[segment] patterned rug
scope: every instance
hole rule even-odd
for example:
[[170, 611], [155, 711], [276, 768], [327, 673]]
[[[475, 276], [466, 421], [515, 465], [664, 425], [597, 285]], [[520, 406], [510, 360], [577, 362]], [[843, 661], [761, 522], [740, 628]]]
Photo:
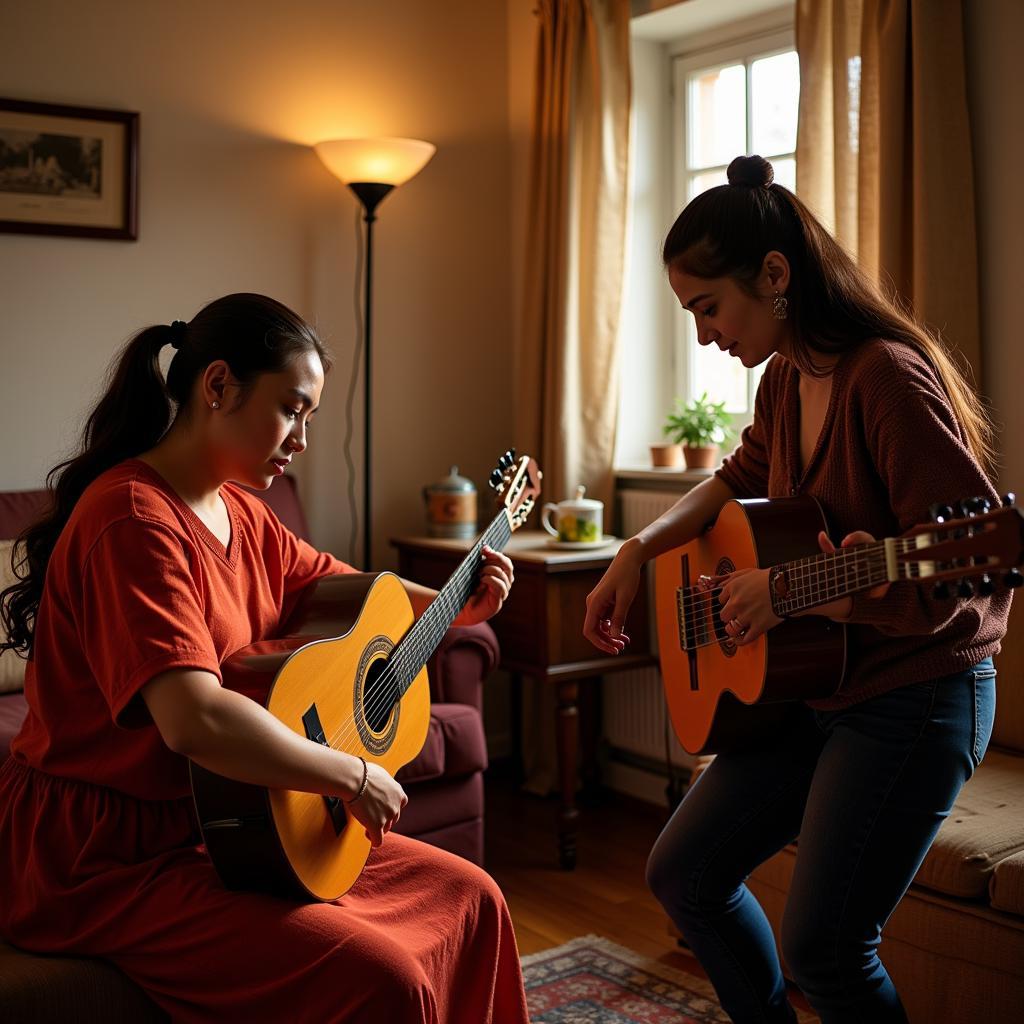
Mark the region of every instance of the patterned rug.
[[[531, 1024], [728, 1024], [729, 1019], [719, 1006], [713, 988], [707, 980], [667, 966], [637, 954], [610, 941], [591, 935], [575, 939], [561, 946], [523, 957], [522, 960]], [[811, 1021], [817, 1018], [800, 1013], [800, 1021]]]

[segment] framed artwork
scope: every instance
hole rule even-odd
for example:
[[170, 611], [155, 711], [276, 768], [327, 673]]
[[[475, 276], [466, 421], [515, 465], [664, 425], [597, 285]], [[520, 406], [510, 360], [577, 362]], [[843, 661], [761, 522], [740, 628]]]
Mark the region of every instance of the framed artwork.
[[40, 103], [0, 98], [0, 231], [127, 240], [137, 239], [139, 113]]

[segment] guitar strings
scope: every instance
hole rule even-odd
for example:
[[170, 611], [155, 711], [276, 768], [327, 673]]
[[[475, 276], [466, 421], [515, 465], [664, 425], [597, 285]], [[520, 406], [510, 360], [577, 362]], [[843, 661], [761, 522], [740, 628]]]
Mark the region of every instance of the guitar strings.
[[[841, 588], [836, 573], [838, 567], [844, 570], [844, 585], [850, 585], [851, 568], [854, 574], [854, 590], [860, 590], [886, 581], [884, 550], [884, 542], [869, 542], [830, 553], [825, 553], [787, 563], [792, 570], [787, 579], [794, 593], [790, 600], [806, 597], [808, 589], [813, 593], [823, 580], [826, 584], [826, 591], [820, 603], [825, 603], [833, 596], [838, 597]], [[732, 637], [719, 635], [726, 625], [721, 619], [707, 621], [714, 611], [713, 599], [721, 593], [724, 585], [703, 590], [693, 587], [683, 588], [690, 593], [680, 602], [683, 606], [684, 625], [696, 618], [686, 630], [686, 638], [695, 647], [706, 646]], [[916, 545], [913, 539], [898, 539], [897, 547], [901, 554], [914, 550]], [[882, 577], [873, 577], [872, 573], [882, 569]], [[834, 595], [827, 592], [833, 585], [837, 589]], [[908, 570], [901, 562], [899, 569]]]
[[[465, 600], [464, 596], [457, 606], [452, 597], [445, 597], [444, 590], [457, 581], [452, 593], [462, 593], [479, 569], [482, 547], [486, 543], [502, 549], [512, 533], [508, 519], [499, 515], [483, 533], [434, 601], [396, 645], [384, 668], [373, 684], [375, 694], [363, 710], [364, 719], [373, 720], [376, 715], [386, 710], [390, 712], [397, 702], [393, 700], [394, 684], [404, 676], [410, 675], [410, 683], [423, 668], [437, 644], [413, 635], [419, 623], [423, 623], [434, 608], [457, 615]], [[334, 749], [339, 749], [358, 736], [359, 730], [354, 715], [345, 717], [327, 742]], [[433, 618], [426, 626], [420, 626], [418, 633], [429, 632], [434, 622]], [[420, 662], [415, 672], [409, 671], [414, 662]], [[491, 538], [492, 530], [497, 536]]]
[[[371, 699], [363, 708], [363, 719], [372, 721], [379, 713], [392, 708], [396, 702], [392, 699], [395, 691], [395, 683], [407, 674], [410, 663], [409, 653], [416, 653], [416, 660], [422, 659], [424, 644], [416, 644], [415, 639], [407, 652], [402, 643], [416, 627], [415, 623], [395, 647], [384, 668], [373, 682]], [[354, 714], [349, 714], [343, 718], [339, 726], [326, 742], [334, 749], [344, 749], [360, 732]], [[472, 573], [463, 571], [461, 566], [453, 575], [452, 580], [458, 579], [460, 585], [468, 581]], [[462, 563], [469, 570], [476, 571], [476, 559], [472, 564]], [[470, 555], [478, 554], [477, 547], [482, 547], [482, 541], [471, 550]], [[448, 607], [446, 600], [442, 607]]]
[[[416, 622], [395, 647], [382, 672], [374, 681], [374, 695], [362, 711], [364, 719], [372, 720], [379, 713], [394, 706], [392, 685], [408, 670], [409, 660], [402, 644], [416, 628]], [[468, 582], [478, 566], [478, 560], [489, 529], [474, 546], [446, 585], [457, 579], [460, 586]], [[333, 749], [339, 744], [343, 746], [358, 735], [359, 730], [354, 715], [347, 716], [327, 742]], [[417, 645], [414, 638], [411, 649], [419, 658], [423, 653], [424, 644]], [[444, 599], [441, 606], [450, 611], [448, 600]], [[436, 598], [427, 611], [438, 603]], [[418, 621], [422, 621], [426, 613]]]

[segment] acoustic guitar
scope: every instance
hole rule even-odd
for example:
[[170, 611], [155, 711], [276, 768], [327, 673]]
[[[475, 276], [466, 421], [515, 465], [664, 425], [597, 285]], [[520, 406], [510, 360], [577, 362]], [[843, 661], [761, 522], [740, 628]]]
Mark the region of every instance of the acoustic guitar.
[[692, 754], [714, 753], [750, 744], [781, 725], [794, 708], [785, 702], [826, 698], [837, 692], [843, 680], [846, 662], [846, 626], [822, 616], [789, 617], [749, 644], [737, 646], [721, 621], [720, 587], [701, 585], [700, 577], [721, 577], [742, 568], [770, 568], [769, 584], [776, 613], [787, 616], [884, 583], [911, 580], [933, 585], [937, 597], [950, 596], [953, 579], [958, 595], [991, 594], [997, 583], [990, 574], [1006, 570], [1002, 582], [1016, 588], [1024, 579], [1016, 568], [1024, 559], [1024, 520], [1008, 494], [1002, 508], [990, 512], [986, 499], [974, 498], [960, 503], [958, 515], [949, 505], [932, 509], [934, 521], [916, 526], [902, 536], [846, 547], [832, 554], [816, 553], [818, 530], [828, 530], [820, 505], [811, 497], [727, 501], [712, 527], [698, 538], [658, 557], [655, 566], [656, 610], [660, 663], [670, 717], [682, 747]]
[[[392, 775], [419, 753], [428, 732], [430, 703], [426, 663], [476, 586], [484, 544], [500, 551], [530, 513], [540, 492], [541, 473], [532, 458], [507, 452], [489, 480], [502, 499], [499, 512], [424, 613], [416, 621], [402, 582], [390, 572], [328, 576], [309, 588], [278, 639], [259, 642], [236, 652], [222, 666], [224, 685], [255, 700], [300, 736], [382, 765]], [[348, 891], [361, 872], [371, 848], [363, 826], [347, 814], [344, 802], [334, 797], [252, 785], [225, 778], [190, 762], [191, 783], [200, 828], [213, 864], [227, 887], [323, 901], [335, 900]]]

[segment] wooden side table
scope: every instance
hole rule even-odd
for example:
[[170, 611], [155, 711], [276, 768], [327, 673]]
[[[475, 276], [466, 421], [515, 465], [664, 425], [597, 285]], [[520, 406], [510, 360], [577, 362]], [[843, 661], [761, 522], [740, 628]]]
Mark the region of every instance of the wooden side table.
[[[629, 615], [630, 647], [618, 657], [597, 651], [582, 635], [586, 597], [598, 582], [623, 541], [591, 550], [567, 550], [551, 546], [546, 532], [521, 530], [513, 535], [505, 551], [514, 563], [515, 582], [504, 608], [491, 622], [501, 646], [501, 667], [508, 671], [529, 676], [557, 686], [556, 735], [561, 804], [558, 816], [559, 863], [568, 870], [575, 866], [578, 810], [575, 802], [577, 753], [579, 740], [579, 688], [581, 681], [596, 679], [616, 671], [649, 666], [656, 661], [650, 650], [646, 586], [641, 586]], [[390, 541], [399, 551], [399, 572], [404, 578], [438, 589], [443, 585], [475, 541], [401, 536]]]

